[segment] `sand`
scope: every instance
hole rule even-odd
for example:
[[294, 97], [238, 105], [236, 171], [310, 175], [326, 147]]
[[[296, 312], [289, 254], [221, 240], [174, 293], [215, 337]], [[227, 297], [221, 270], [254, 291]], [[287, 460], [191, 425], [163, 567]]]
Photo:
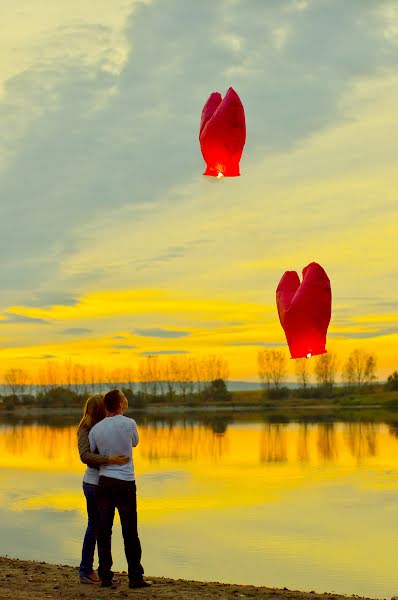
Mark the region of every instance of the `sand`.
[[102, 588], [97, 585], [84, 585], [80, 583], [76, 567], [64, 565], [56, 565], [40, 562], [19, 560], [14, 558], [0, 557], [0, 600], [42, 600], [49, 599], [78, 600], [85, 598], [95, 600], [119, 599], [123, 598], [172, 599], [178, 600], [197, 599], [233, 599], [248, 598], [280, 600], [294, 599], [301, 600], [315, 600], [319, 598], [326, 600], [336, 600], [344, 598], [359, 598], [359, 596], [343, 596], [331, 593], [317, 594], [313, 592], [304, 592], [243, 585], [232, 585], [215, 582], [203, 582], [154, 577], [147, 577], [154, 583], [151, 588], [129, 590], [126, 572], [114, 574], [123, 581], [120, 586], [109, 588]]

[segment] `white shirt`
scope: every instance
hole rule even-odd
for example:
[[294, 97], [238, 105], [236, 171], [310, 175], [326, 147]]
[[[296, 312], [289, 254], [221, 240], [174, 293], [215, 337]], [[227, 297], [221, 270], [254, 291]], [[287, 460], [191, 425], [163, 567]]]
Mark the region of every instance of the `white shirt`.
[[99, 470], [91, 467], [87, 466], [84, 474], [83, 481], [86, 483], [97, 485], [99, 480]]
[[129, 456], [130, 460], [126, 465], [115, 465], [113, 464], [101, 465], [99, 475], [130, 481], [135, 480], [133, 459], [132, 454], [132, 447], [136, 447], [139, 441], [139, 437], [136, 422], [132, 419], [119, 414], [111, 417], [107, 417], [98, 423], [91, 429], [89, 434], [90, 448], [92, 452], [98, 451], [99, 453], [104, 455], [121, 454]]

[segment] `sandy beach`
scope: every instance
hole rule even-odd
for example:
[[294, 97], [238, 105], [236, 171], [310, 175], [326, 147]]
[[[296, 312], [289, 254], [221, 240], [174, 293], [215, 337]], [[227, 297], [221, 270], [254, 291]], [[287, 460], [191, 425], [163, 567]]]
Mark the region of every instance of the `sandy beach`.
[[154, 583], [151, 588], [132, 590], [128, 589], [128, 578], [125, 572], [115, 574], [121, 581], [121, 585], [108, 588], [80, 584], [76, 568], [65, 565], [54, 565], [43, 562], [29, 561], [6, 557], [0, 557], [0, 600], [33, 600], [58, 599], [73, 600], [83, 598], [95, 600], [103, 600], [130, 597], [154, 599], [173, 599], [178, 600], [195, 599], [234, 599], [247, 598], [285, 600], [294, 598], [302, 600], [312, 600], [319, 598], [326, 600], [334, 600], [352, 598], [358, 600], [359, 596], [344, 596], [332, 593], [318, 594], [312, 591], [306, 592], [245, 585], [232, 585], [216, 582], [204, 582], [154, 577], [146, 577]]

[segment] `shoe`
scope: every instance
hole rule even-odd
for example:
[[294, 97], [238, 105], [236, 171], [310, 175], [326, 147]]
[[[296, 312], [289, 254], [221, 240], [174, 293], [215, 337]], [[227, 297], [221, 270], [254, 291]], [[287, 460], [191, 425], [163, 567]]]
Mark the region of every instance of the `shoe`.
[[101, 587], [108, 587], [117, 586], [121, 584], [121, 580], [119, 579], [115, 579], [115, 578], [110, 581], [109, 580], [105, 580], [101, 582]]
[[101, 583], [101, 581], [96, 572], [92, 571], [94, 572], [89, 575], [85, 576], [80, 576], [80, 583], [87, 584], [97, 584]]
[[139, 580], [133, 580], [129, 582], [129, 588], [140, 588], [151, 587], [152, 583], [153, 582], [147, 581], [143, 580], [145, 579], [141, 579]]

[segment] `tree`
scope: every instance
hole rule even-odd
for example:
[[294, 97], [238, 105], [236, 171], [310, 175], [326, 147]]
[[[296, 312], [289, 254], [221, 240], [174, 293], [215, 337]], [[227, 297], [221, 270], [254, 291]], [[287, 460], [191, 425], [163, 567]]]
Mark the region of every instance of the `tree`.
[[308, 359], [306, 358], [295, 359], [295, 370], [297, 381], [303, 389], [306, 389], [307, 385], [309, 381], [309, 376]]
[[148, 369], [148, 360], [141, 360], [138, 366], [138, 371], [137, 375], [140, 386], [140, 391], [143, 393], [144, 397], [148, 396], [149, 392], [150, 375]]
[[133, 368], [129, 367], [128, 367], [124, 369], [124, 376], [126, 387], [127, 389], [131, 391], [131, 394], [134, 394], [135, 378], [135, 376]]
[[213, 380], [205, 391], [205, 397], [211, 400], [220, 401], [227, 401], [231, 400], [231, 395], [228, 391], [226, 383], [223, 379], [217, 379]]
[[206, 365], [207, 359], [202, 357], [194, 359], [193, 358], [192, 367], [194, 384], [194, 388], [196, 392], [200, 395], [204, 392], [208, 384], [207, 373], [207, 369]]
[[175, 393], [175, 382], [173, 369], [171, 364], [171, 360], [165, 364], [163, 371], [163, 378], [165, 382], [168, 397], [171, 399], [174, 397]]
[[67, 358], [64, 362], [65, 383], [67, 388], [70, 389], [72, 388], [73, 370], [73, 363], [71, 359], [72, 358]]
[[11, 395], [15, 397], [19, 400], [23, 393], [26, 384], [28, 380], [28, 375], [25, 371], [21, 369], [12, 368], [7, 370], [4, 374], [4, 380], [10, 391]]
[[124, 377], [123, 376], [123, 370], [120, 368], [114, 368], [109, 374], [108, 380], [111, 385], [114, 389], [120, 389], [123, 382]]
[[57, 387], [50, 388], [45, 392], [40, 393], [38, 396], [38, 400], [41, 405], [46, 408], [49, 406], [60, 407], [69, 407], [77, 404], [79, 396], [72, 390], [66, 387], [57, 386]]
[[360, 349], [356, 349], [351, 352], [343, 369], [343, 377], [349, 385], [355, 385], [359, 388], [365, 385], [368, 385], [376, 379], [375, 371], [376, 371], [376, 356]]
[[257, 356], [258, 368], [258, 372], [260, 380], [264, 389], [270, 389], [272, 384], [273, 384], [275, 388], [278, 388], [285, 378], [287, 374], [286, 359], [285, 355], [282, 351], [265, 349], [258, 352]]
[[317, 383], [322, 386], [331, 390], [333, 387], [335, 382], [337, 371], [338, 361], [336, 355], [333, 353], [327, 353], [317, 357], [314, 368], [314, 372]]
[[211, 355], [204, 359], [203, 364], [203, 368], [205, 372], [206, 381], [209, 383], [218, 379], [227, 380], [229, 375], [229, 369], [227, 361], [222, 358], [217, 356]]
[[73, 388], [75, 393], [78, 394], [80, 393], [81, 375], [81, 365], [77, 364], [73, 364], [72, 367], [71, 382], [72, 380]]
[[96, 365], [90, 365], [87, 370], [88, 374], [88, 378], [89, 384], [91, 388], [90, 392], [93, 396], [96, 392], [96, 386], [98, 377], [97, 373], [97, 369]]
[[391, 375], [388, 376], [386, 385], [387, 389], [392, 390], [398, 390], [398, 371], [394, 371]]
[[190, 361], [184, 356], [173, 359], [170, 362], [171, 371], [175, 382], [176, 387], [182, 397], [184, 402], [186, 401], [188, 396], [192, 389], [193, 376], [192, 369], [192, 365]]
[[45, 370], [46, 378], [46, 382], [49, 389], [55, 389], [59, 384], [59, 372], [58, 365], [55, 361], [49, 360], [46, 364]]
[[155, 399], [158, 394], [159, 390], [159, 381], [161, 377], [159, 361], [159, 356], [155, 354], [147, 356], [146, 361], [146, 365], [147, 381], [149, 390], [149, 394]]

